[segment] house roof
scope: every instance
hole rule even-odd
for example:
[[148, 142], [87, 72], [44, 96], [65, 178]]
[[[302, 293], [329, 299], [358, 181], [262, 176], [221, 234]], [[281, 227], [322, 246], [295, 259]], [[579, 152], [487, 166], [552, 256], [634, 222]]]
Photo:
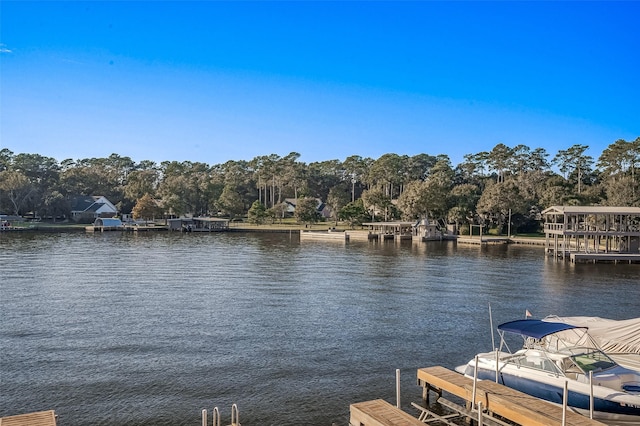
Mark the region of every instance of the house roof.
[[102, 208], [106, 206], [108, 210], [112, 210], [115, 208], [105, 197], [101, 196], [77, 196], [71, 199], [71, 212], [79, 212], [96, 213]]
[[71, 201], [71, 211], [86, 211], [97, 201], [93, 197], [89, 196], [76, 196]]
[[550, 214], [626, 214], [636, 214], [640, 215], [640, 207], [593, 206], [551, 206], [541, 213], [545, 215]]

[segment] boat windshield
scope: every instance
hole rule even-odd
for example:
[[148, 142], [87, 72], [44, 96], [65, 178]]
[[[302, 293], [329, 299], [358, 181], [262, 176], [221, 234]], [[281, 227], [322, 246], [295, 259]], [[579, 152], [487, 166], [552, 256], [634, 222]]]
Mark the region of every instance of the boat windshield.
[[607, 355], [600, 351], [596, 350], [585, 352], [571, 356], [571, 358], [574, 362], [577, 365], [586, 373], [593, 371], [602, 371], [616, 366], [617, 364], [608, 357]]

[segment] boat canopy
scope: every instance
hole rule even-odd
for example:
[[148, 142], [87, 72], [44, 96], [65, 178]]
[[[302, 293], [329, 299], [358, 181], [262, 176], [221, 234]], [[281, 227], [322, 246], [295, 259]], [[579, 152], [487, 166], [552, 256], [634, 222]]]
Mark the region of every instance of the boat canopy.
[[555, 322], [560, 322], [580, 327], [588, 327], [589, 334], [606, 353], [625, 354], [631, 354], [640, 355], [640, 318], [633, 318], [625, 320], [615, 320], [597, 317], [578, 316], [574, 317], [568, 317], [548, 316], [542, 321]]
[[551, 322], [534, 319], [526, 319], [522, 320], [517, 320], [504, 323], [498, 326], [498, 330], [505, 332], [508, 332], [538, 339], [542, 339], [546, 336], [567, 330], [579, 328], [586, 328], [558, 322]]

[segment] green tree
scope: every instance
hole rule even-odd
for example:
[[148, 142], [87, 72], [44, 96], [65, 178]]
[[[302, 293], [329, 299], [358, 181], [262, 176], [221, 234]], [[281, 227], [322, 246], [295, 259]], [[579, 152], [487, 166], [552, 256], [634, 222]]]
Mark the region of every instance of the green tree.
[[362, 185], [363, 179], [367, 176], [370, 165], [373, 163], [373, 159], [369, 158], [364, 158], [360, 156], [354, 155], [346, 158], [343, 164], [343, 166], [345, 177], [351, 185], [351, 202], [355, 202], [357, 190], [358, 188], [360, 194], [363, 190]]
[[21, 215], [24, 211], [24, 206], [28, 205], [36, 192], [36, 188], [24, 174], [18, 171], [7, 170], [0, 172], [0, 194], [2, 194], [4, 198], [8, 200], [15, 215]]
[[149, 194], [146, 194], [137, 200], [135, 205], [132, 210], [132, 215], [134, 219], [153, 220], [158, 217], [162, 215], [162, 211], [159, 207], [155, 199]]
[[318, 203], [316, 199], [311, 197], [303, 197], [298, 199], [295, 209], [294, 215], [299, 222], [307, 224], [316, 223], [320, 220], [320, 214], [317, 209]]
[[4, 149], [0, 149], [0, 172], [8, 170], [11, 166], [13, 162], [14, 154], [12, 151], [6, 148], [2, 148]]
[[459, 229], [461, 223], [465, 222], [472, 223], [475, 215], [475, 209], [480, 197], [480, 190], [478, 186], [471, 184], [461, 184], [453, 187], [450, 193], [450, 203], [452, 206], [449, 210], [447, 217], [449, 221], [455, 223], [457, 228]]
[[506, 173], [509, 169], [513, 159], [514, 150], [499, 142], [488, 155], [487, 160], [488, 166], [497, 173], [497, 183], [504, 182]]
[[331, 209], [331, 216], [336, 221], [336, 226], [339, 218], [339, 212], [349, 201], [349, 195], [350, 195], [348, 186], [344, 183], [335, 186], [330, 189], [327, 199], [327, 204]]
[[[598, 160], [597, 166], [602, 170], [602, 177], [608, 187], [611, 188], [618, 185], [607, 181], [616, 180], [622, 180], [630, 184], [631, 194], [631, 198], [635, 198], [637, 184], [636, 177], [636, 170], [640, 163], [640, 137], [634, 141], [630, 142], [620, 139], [607, 147], [602, 153]], [[631, 179], [625, 179], [628, 175]]]
[[267, 210], [265, 206], [258, 200], [256, 200], [249, 209], [248, 214], [248, 221], [255, 224], [259, 225], [264, 223], [264, 222], [267, 217]]
[[50, 216], [54, 223], [57, 219], [57, 217], [64, 216], [69, 217], [71, 212], [70, 211], [70, 206], [68, 200], [59, 192], [54, 190], [45, 194], [41, 215], [45, 217]]
[[222, 212], [228, 215], [232, 218], [238, 215], [241, 215], [244, 211], [244, 205], [242, 197], [232, 188], [228, 186], [225, 186], [219, 199], [217, 204]]
[[308, 165], [307, 182], [308, 191], [305, 195], [323, 200], [327, 199], [330, 189], [335, 186], [343, 182], [344, 172], [342, 164], [338, 159], [324, 161], [311, 163]]
[[637, 181], [636, 183], [631, 176], [624, 176], [617, 179], [609, 179], [603, 184], [606, 197], [606, 204], [610, 206], [640, 207], [640, 197], [636, 194], [639, 194]]
[[399, 197], [397, 202], [397, 206], [401, 213], [403, 218], [407, 220], [411, 220], [427, 216], [428, 206], [428, 202], [426, 198], [426, 182], [419, 180], [415, 180], [406, 184], [404, 191]]
[[388, 219], [390, 206], [392, 205], [390, 197], [384, 191], [381, 186], [376, 186], [368, 190], [365, 190], [362, 195], [362, 199], [364, 203], [365, 208], [370, 212], [372, 220], [375, 220], [376, 213], [383, 213], [385, 222]]
[[527, 202], [521, 195], [516, 184], [510, 179], [505, 182], [493, 183], [486, 187], [479, 200], [476, 208], [479, 215], [483, 218], [489, 221], [489, 224], [495, 225], [499, 233], [502, 233], [508, 218], [510, 209], [512, 214], [526, 215], [527, 211]]
[[352, 229], [356, 226], [360, 226], [368, 220], [368, 213], [364, 206], [363, 200], [360, 198], [352, 202], [351, 202], [346, 205], [340, 210], [339, 215], [340, 220], [346, 221]]
[[267, 210], [267, 215], [272, 221], [273, 224], [276, 219], [281, 223], [288, 211], [289, 206], [286, 202], [282, 202], [275, 205]]
[[449, 195], [453, 185], [454, 172], [447, 157], [439, 160], [432, 169], [431, 173], [425, 182], [424, 188], [427, 211], [432, 219], [446, 219], [447, 214], [450, 202]]
[[394, 199], [394, 197], [399, 195], [404, 176], [404, 166], [406, 163], [405, 159], [397, 154], [392, 153], [388, 153], [375, 160], [371, 166], [367, 178], [370, 187], [377, 186], [381, 188], [389, 199]]
[[155, 195], [159, 181], [159, 171], [149, 168], [150, 169], [136, 170], [132, 171], [128, 176], [127, 182], [124, 186], [124, 194], [127, 199], [132, 200], [137, 200], [146, 194]]
[[576, 144], [566, 150], [559, 150], [553, 160], [553, 163], [558, 165], [560, 171], [565, 175], [565, 179], [568, 180], [571, 172], [575, 172], [577, 183], [577, 192], [579, 195], [582, 191], [583, 176], [591, 171], [591, 166], [593, 163], [593, 158], [585, 154], [585, 152], [589, 147], [585, 145]]

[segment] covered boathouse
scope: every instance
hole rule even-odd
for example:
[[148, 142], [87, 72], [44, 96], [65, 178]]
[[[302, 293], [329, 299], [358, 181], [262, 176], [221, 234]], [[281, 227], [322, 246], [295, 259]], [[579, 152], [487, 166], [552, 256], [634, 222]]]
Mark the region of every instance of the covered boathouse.
[[640, 207], [580, 206], [552, 206], [542, 212], [545, 219], [544, 227], [545, 237], [545, 252], [557, 258], [569, 259], [573, 262], [582, 261], [640, 262]]

